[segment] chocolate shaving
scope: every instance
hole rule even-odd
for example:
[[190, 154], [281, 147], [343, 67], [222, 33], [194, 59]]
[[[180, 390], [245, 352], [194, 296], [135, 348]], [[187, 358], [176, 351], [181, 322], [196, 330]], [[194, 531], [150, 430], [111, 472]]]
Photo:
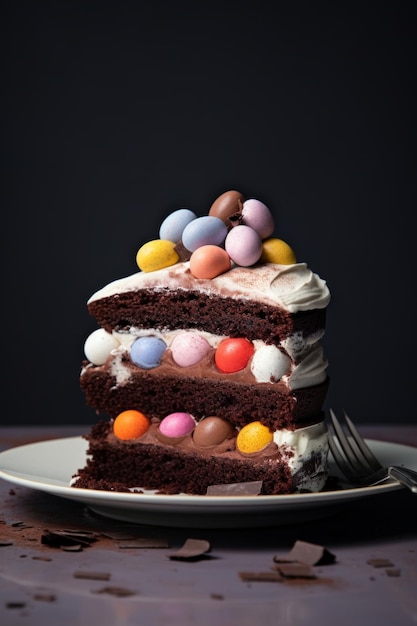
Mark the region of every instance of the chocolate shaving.
[[[235, 213], [229, 216], [227, 221], [227, 225], [232, 228], [236, 226], [241, 225], [243, 222], [243, 218], [242, 211], [240, 210]], [[240, 202], [240, 205], [242, 208], [243, 204], [242, 206]]]
[[247, 582], [259, 581], [260, 582], [283, 582], [283, 578], [279, 572], [239, 572], [239, 576], [242, 581]]
[[96, 533], [90, 532], [79, 531], [57, 530], [53, 531], [45, 530], [41, 536], [41, 544], [68, 550], [70, 546], [76, 547], [80, 550], [82, 547], [86, 547], [97, 540], [98, 536]]
[[207, 540], [191, 539], [187, 539], [183, 545], [178, 551], [169, 555], [170, 560], [175, 560], [194, 561], [205, 557], [206, 553], [210, 550], [210, 544]]
[[81, 579], [98, 580], [102, 581], [106, 581], [110, 580], [112, 574], [105, 572], [83, 571], [77, 571], [73, 573], [74, 578]]
[[286, 578], [316, 578], [316, 575], [313, 569], [309, 564], [297, 562], [290, 563], [281, 563], [275, 566], [280, 574]]
[[284, 563], [297, 562], [312, 565], [323, 565], [335, 563], [335, 555], [334, 555], [324, 547], [319, 545], [298, 540], [294, 544], [287, 557], [283, 559], [277, 556], [274, 557], [274, 562], [279, 563]]
[[206, 495], [210, 495], [215, 496], [220, 495], [220, 496], [224, 495], [229, 496], [237, 495], [241, 496], [250, 495], [259, 495], [262, 491], [263, 481], [252, 481], [250, 482], [245, 482], [224, 484], [212, 485], [207, 487]]
[[180, 261], [185, 262], [183, 261], [188, 261], [190, 258], [192, 253], [186, 248], [182, 242], [183, 241], [179, 241], [174, 247], [174, 249], [177, 253], [179, 257]]

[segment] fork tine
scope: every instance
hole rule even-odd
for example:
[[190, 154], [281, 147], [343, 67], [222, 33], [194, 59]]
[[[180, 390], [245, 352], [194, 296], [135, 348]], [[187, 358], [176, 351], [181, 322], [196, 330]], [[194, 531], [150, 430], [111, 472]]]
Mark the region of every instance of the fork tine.
[[348, 416], [345, 410], [343, 409], [344, 418], [348, 428], [356, 444], [367, 461], [374, 471], [376, 471], [382, 468], [382, 466], [370, 449], [362, 437], [359, 433], [355, 426]]
[[336, 436], [334, 432], [333, 426], [329, 425], [328, 429], [329, 433], [329, 447], [334, 459], [336, 464], [348, 480], [353, 483], [355, 482], [356, 476], [352, 471], [352, 468], [346, 457], [342, 455], [340, 451], [338, 446], [335, 441]]
[[351, 475], [358, 477], [358, 474], [365, 474], [369, 473], [369, 466], [366, 465], [355, 449], [351, 444], [345, 434], [344, 430], [332, 409], [329, 410], [332, 423], [334, 429], [339, 443], [342, 450], [345, 455], [351, 470]]

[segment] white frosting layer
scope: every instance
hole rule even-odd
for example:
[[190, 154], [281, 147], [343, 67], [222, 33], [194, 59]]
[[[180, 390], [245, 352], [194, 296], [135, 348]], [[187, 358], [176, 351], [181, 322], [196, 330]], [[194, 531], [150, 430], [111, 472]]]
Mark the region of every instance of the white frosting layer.
[[265, 264], [249, 267], [236, 267], [212, 279], [196, 279], [191, 274], [188, 261], [152, 272], [139, 272], [127, 277], [112, 282], [91, 296], [88, 303], [120, 293], [149, 288], [163, 291], [168, 290], [186, 289], [208, 294], [217, 294], [236, 299], [248, 299], [284, 308], [291, 313], [325, 308], [330, 300], [330, 293], [325, 281], [309, 269], [305, 263], [298, 263], [290, 265]]
[[[301, 339], [297, 336], [294, 341], [298, 358], [303, 355], [302, 360], [296, 364], [290, 359], [294, 356], [288, 351], [289, 356], [275, 346], [266, 344], [260, 340], [253, 341], [255, 350], [250, 366], [252, 374], [258, 383], [275, 383], [281, 380], [293, 390], [305, 387], [309, 387], [322, 383], [326, 378], [326, 369], [328, 364], [323, 355], [323, 351], [317, 342], [317, 337], [306, 337], [301, 346]], [[162, 339], [169, 348], [174, 338], [183, 331], [157, 331], [153, 329], [139, 329], [131, 327], [129, 332], [120, 332], [114, 331], [111, 335], [103, 329], [92, 332], [85, 342], [85, 354], [88, 360], [95, 365], [103, 365], [110, 356], [114, 357], [111, 364], [111, 372], [118, 384], [125, 384], [131, 376], [131, 369], [125, 365], [122, 358], [125, 352], [130, 350], [132, 343], [139, 337], [151, 335]], [[199, 335], [204, 337], [212, 348], [216, 348], [226, 336], [214, 335], [206, 332], [198, 331]], [[291, 337], [285, 341], [286, 347], [293, 348]]]
[[299, 429], [292, 431], [284, 429], [274, 432], [274, 442], [280, 447], [282, 452], [286, 453], [287, 461], [293, 475], [296, 475], [298, 471], [302, 472], [303, 465], [314, 455], [318, 460], [315, 465], [317, 469], [316, 473], [312, 472], [305, 476], [302, 475], [298, 484], [298, 490], [306, 489], [314, 492], [319, 491], [323, 488], [327, 476], [327, 472], [323, 472], [327, 466], [328, 444], [328, 434], [327, 429], [324, 423], [322, 423]]

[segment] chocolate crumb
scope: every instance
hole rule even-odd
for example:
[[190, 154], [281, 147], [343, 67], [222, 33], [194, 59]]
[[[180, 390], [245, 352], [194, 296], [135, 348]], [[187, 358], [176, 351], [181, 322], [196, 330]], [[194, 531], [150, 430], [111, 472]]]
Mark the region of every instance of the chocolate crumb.
[[35, 556], [37, 555], [31, 557], [33, 558], [31, 559], [36, 560], [48, 562], [52, 561], [53, 560], [49, 557], [41, 556]]
[[211, 593], [210, 596], [211, 599], [218, 600], [224, 600], [224, 598], [223, 594], [215, 593]]
[[7, 603], [6, 604], [6, 608], [10, 609], [14, 609], [23, 608], [26, 606], [26, 603], [22, 602], [9, 602]]
[[169, 555], [169, 558], [173, 560], [179, 560], [192, 561], [200, 559], [205, 557], [206, 553], [210, 551], [210, 544], [207, 540], [191, 539], [187, 539], [183, 545], [178, 551], [173, 553]]
[[53, 594], [37, 594], [34, 596], [34, 600], [48, 602], [53, 602], [56, 600], [56, 596]]
[[282, 582], [284, 579], [282, 575], [278, 572], [239, 572], [239, 576], [242, 581], [247, 582]]
[[8, 493], [10, 493], [8, 494], [12, 496], [16, 495], [16, 494], [15, 490], [11, 488]]
[[74, 578], [82, 579], [97, 580], [105, 581], [110, 580], [112, 574], [105, 572], [82, 571], [77, 571], [73, 574]]
[[142, 549], [146, 548], [150, 549], [169, 548], [169, 543], [165, 539], [151, 538], [145, 538], [137, 538], [133, 540], [126, 540], [121, 541], [118, 545], [119, 549]]
[[4, 547], [13, 545], [13, 542], [11, 541], [4, 540], [6, 541], [0, 540], [0, 547]]
[[400, 568], [390, 568], [386, 569], [386, 574], [391, 577], [398, 577], [401, 575], [401, 571]]
[[137, 595], [137, 592], [130, 590], [126, 588], [114, 586], [107, 586], [93, 592], [99, 594], [107, 594], [112, 595], [118, 597], [126, 597], [134, 595]]
[[393, 567], [394, 565], [389, 559], [379, 558], [373, 558], [367, 560], [367, 564], [371, 565], [376, 568], [386, 568]]

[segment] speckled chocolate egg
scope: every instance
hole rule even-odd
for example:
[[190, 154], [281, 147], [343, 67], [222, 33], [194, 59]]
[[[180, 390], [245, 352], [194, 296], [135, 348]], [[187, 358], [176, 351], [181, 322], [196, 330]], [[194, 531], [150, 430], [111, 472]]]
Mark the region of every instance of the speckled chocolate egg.
[[227, 224], [229, 217], [238, 212], [240, 212], [244, 201], [244, 196], [239, 191], [231, 190], [220, 195], [213, 203], [210, 208], [209, 213], [210, 216], [215, 216], [219, 218]]
[[236, 435], [236, 431], [234, 427], [231, 423], [216, 416], [210, 416], [200, 421], [196, 426], [193, 433], [193, 439], [195, 444], [202, 447], [208, 447], [218, 445], [224, 441]]

